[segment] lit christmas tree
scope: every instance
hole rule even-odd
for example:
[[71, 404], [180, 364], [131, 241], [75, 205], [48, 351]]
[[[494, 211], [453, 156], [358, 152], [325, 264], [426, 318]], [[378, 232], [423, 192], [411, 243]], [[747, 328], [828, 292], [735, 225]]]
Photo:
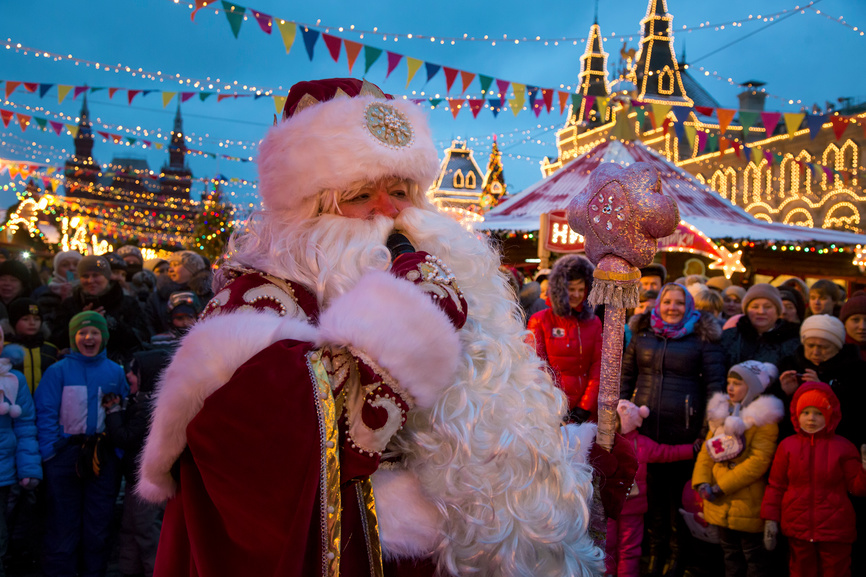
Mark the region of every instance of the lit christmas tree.
[[222, 255], [230, 235], [233, 229], [232, 225], [234, 214], [234, 207], [229, 203], [223, 202], [220, 180], [215, 179], [210, 182], [213, 187], [212, 191], [203, 197], [202, 212], [196, 217], [193, 238], [189, 248], [200, 253], [214, 263]]
[[502, 161], [495, 134], [488, 164], [481, 197], [481, 213], [486, 212], [497, 205], [506, 194], [506, 187], [504, 178]]

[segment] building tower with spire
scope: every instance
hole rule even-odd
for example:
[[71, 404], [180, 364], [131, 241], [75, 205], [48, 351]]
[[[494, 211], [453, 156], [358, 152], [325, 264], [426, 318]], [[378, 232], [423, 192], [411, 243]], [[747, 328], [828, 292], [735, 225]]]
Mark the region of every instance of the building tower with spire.
[[87, 96], [85, 91], [77, 132], [74, 138], [75, 154], [65, 162], [64, 173], [66, 180], [66, 195], [94, 198], [95, 188], [101, 172], [100, 166], [95, 162], [92, 156], [94, 140], [87, 102]]
[[187, 152], [187, 148], [183, 131], [180, 104], [178, 103], [169, 149], [169, 164], [162, 167], [160, 179], [160, 195], [167, 198], [177, 198], [189, 200], [192, 181], [192, 174], [185, 162], [185, 156]]
[[674, 50], [671, 30], [673, 17], [667, 12], [665, 0], [649, 0], [647, 12], [641, 23], [643, 29], [639, 52], [636, 58], [634, 67], [629, 74], [629, 79], [637, 88], [637, 99], [641, 101], [691, 107], [694, 103], [685, 90]]
[[604, 52], [602, 38], [596, 14], [595, 20], [590, 29], [584, 54], [580, 57], [581, 63], [581, 71], [578, 76], [578, 83], [577, 94], [582, 95], [580, 109], [572, 112], [578, 117], [573, 122], [579, 122], [586, 119], [590, 125], [597, 125], [603, 123], [609, 114], [607, 107], [610, 94], [610, 86], [608, 80], [607, 60], [608, 54]]

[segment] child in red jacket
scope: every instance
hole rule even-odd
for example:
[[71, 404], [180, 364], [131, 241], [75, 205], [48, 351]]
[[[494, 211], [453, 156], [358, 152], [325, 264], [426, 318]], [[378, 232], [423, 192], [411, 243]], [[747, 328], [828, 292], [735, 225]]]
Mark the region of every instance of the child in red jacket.
[[606, 548], [606, 574], [618, 577], [637, 577], [639, 573], [639, 564], [644, 524], [644, 515], [648, 510], [647, 493], [647, 472], [646, 463], [669, 462], [691, 459], [700, 447], [700, 439], [694, 444], [670, 445], [660, 444], [641, 434], [637, 430], [649, 413], [649, 409], [645, 406], [638, 407], [628, 400], [620, 400], [617, 409], [619, 431], [629, 444], [633, 445], [638, 461], [638, 467], [634, 483], [621, 512], [617, 520], [609, 519], [607, 525]]
[[834, 432], [841, 418], [839, 401], [828, 384], [808, 382], [798, 388], [791, 402], [792, 421], [797, 434], [782, 441], [776, 453], [761, 508], [761, 516], [765, 521], [765, 547], [774, 549], [780, 521], [782, 533], [789, 538], [789, 561], [791, 577], [850, 577], [851, 545], [855, 539], [855, 514], [847, 493], [866, 496], [866, 445], [861, 447], [860, 456], [852, 443]]

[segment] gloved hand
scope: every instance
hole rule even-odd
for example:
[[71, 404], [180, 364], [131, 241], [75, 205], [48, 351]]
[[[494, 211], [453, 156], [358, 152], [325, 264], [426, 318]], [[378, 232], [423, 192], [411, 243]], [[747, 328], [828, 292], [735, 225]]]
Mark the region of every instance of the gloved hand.
[[777, 539], [779, 528], [777, 521], [766, 520], [764, 524], [764, 535], [763, 540], [765, 549], [772, 552], [776, 547], [777, 543]]
[[30, 490], [35, 489], [39, 484], [40, 480], [35, 478], [23, 478], [19, 481], [19, 485], [24, 488]]
[[693, 452], [695, 457], [696, 457], [702, 448], [704, 443], [704, 439], [702, 438], [698, 438], [693, 444]]
[[592, 414], [591, 412], [580, 407], [576, 407], [570, 410], [567, 416], [567, 422], [571, 423], [580, 424], [586, 422], [590, 420]]
[[712, 486], [707, 483], [702, 483], [696, 487], [696, 489], [704, 500], [711, 502], [715, 500], [719, 496], [723, 494], [722, 490], [720, 489], [718, 485], [712, 485]]

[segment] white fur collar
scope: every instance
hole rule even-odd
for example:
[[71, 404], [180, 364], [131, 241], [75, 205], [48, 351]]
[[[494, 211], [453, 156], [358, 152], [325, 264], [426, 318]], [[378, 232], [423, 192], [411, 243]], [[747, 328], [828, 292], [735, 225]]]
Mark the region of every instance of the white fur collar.
[[761, 395], [740, 411], [740, 417], [730, 416], [730, 409], [729, 396], [722, 392], [716, 392], [708, 403], [706, 412], [710, 428], [715, 434], [743, 435], [745, 431], [754, 426], [761, 426], [773, 423], [778, 423], [784, 416], [784, 405], [780, 399], [769, 395]]

